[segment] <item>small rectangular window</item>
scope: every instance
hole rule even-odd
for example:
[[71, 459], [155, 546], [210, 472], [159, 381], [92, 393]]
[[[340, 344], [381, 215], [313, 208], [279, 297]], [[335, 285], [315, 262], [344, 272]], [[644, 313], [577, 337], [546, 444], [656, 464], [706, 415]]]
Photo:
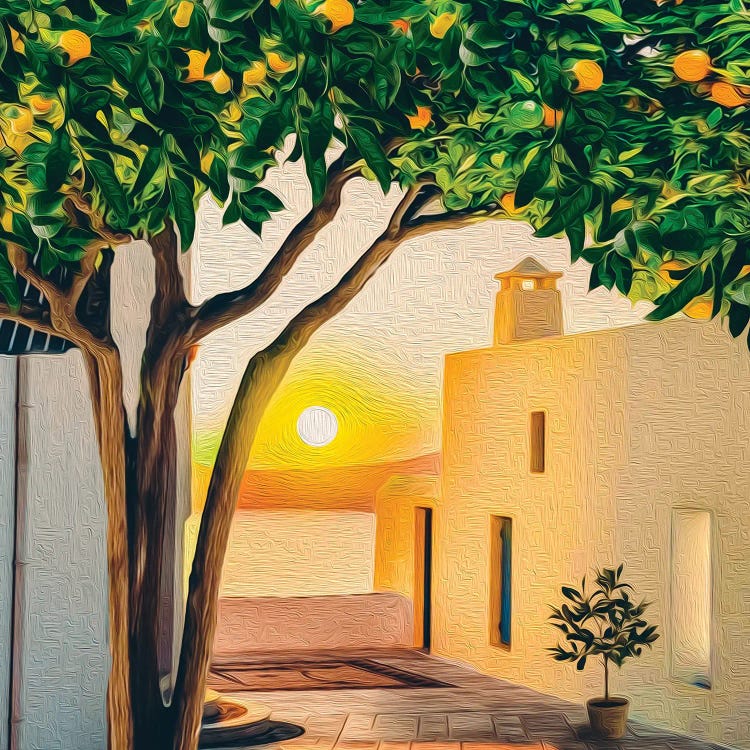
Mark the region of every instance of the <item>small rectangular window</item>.
[[491, 516], [490, 591], [490, 605], [491, 609], [490, 624], [490, 642], [494, 645], [509, 648], [511, 643], [512, 585], [512, 521], [509, 517]]
[[711, 689], [712, 617], [712, 573], [711, 516], [708, 511], [684, 509], [674, 509], [672, 515], [671, 590], [671, 669], [673, 677], [700, 688]]
[[544, 411], [536, 411], [531, 413], [530, 432], [530, 470], [534, 473], [543, 473], [545, 470], [546, 430], [546, 416]]

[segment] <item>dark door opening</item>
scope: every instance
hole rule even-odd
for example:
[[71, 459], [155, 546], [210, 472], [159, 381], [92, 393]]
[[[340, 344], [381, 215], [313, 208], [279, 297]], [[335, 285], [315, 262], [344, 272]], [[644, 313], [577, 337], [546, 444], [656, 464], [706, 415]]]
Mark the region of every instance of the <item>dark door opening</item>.
[[415, 510], [415, 564], [414, 611], [415, 645], [425, 650], [429, 650], [431, 645], [431, 609], [432, 587], [432, 508], [418, 507]]

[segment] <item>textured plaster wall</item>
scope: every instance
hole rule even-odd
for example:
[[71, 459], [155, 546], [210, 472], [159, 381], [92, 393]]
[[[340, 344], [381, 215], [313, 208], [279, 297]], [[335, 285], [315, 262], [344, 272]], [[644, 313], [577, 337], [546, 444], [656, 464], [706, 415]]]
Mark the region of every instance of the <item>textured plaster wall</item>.
[[[746, 545], [750, 534], [748, 456], [750, 359], [743, 345], [711, 325], [677, 321], [452, 355], [446, 361], [443, 483], [435, 519], [435, 574], [433, 641], [436, 652], [472, 664], [486, 672], [576, 701], [601, 694], [601, 675], [594, 665], [581, 674], [569, 665], [555, 664], [543, 650], [555, 642], [555, 631], [546, 623], [547, 605], [558, 601], [560, 585], [576, 580], [593, 565], [625, 562], [628, 576], [640, 594], [654, 602], [650, 615], [661, 627], [663, 637], [638, 662], [630, 662], [615, 680], [615, 689], [633, 699], [635, 716], [744, 748], [750, 748], [750, 660], [746, 635], [750, 630], [750, 581]], [[672, 506], [711, 509], [714, 519], [714, 687], [710, 692], [682, 684], [670, 676], [669, 582], [670, 560], [670, 516]], [[491, 513], [513, 517], [513, 625], [510, 651], [489, 645], [489, 521]], [[547, 410], [548, 442], [546, 473], [534, 476], [529, 470], [528, 423], [531, 410]]]
[[106, 746], [104, 707], [109, 659], [107, 649], [107, 589], [103, 492], [91, 411], [80, 352], [74, 351], [55, 357], [26, 357], [22, 361], [20, 404], [19, 515], [16, 646], [12, 746], [17, 750], [99, 750]]
[[397, 592], [413, 600], [415, 589], [415, 508], [422, 507], [435, 509], [439, 492], [439, 481], [437, 477], [403, 477], [395, 476], [381, 487], [376, 496], [376, 536], [374, 585], [376, 591], [390, 591]]
[[[296, 597], [344, 594], [364, 594], [372, 591], [373, 583], [375, 517], [372, 513], [312, 511], [238, 511], [234, 518], [223, 571], [220, 595], [224, 597]], [[191, 557], [197, 538], [199, 515], [192, 515], [187, 524], [186, 556]]]
[[13, 561], [15, 514], [14, 502], [15, 488], [15, 415], [16, 365], [15, 358], [0, 356], [0, 723], [0, 750], [8, 750], [8, 724], [5, 719], [9, 716], [10, 694], [12, 633]]
[[707, 691], [670, 678], [670, 637], [656, 642], [653, 656], [626, 668], [622, 683], [633, 698], [637, 710], [655, 721], [677, 725], [689, 732], [743, 748], [750, 747], [750, 493], [750, 358], [743, 339], [734, 341], [711, 326], [682, 324], [675, 326], [673, 336], [660, 336], [658, 328], [645, 327], [629, 341], [626, 449], [629, 457], [616, 486], [616, 557], [628, 561], [634, 585], [653, 603], [652, 615], [668, 629], [671, 605], [668, 572], [670, 565], [670, 527], [672, 507], [711, 510], [714, 579], [712, 690]]

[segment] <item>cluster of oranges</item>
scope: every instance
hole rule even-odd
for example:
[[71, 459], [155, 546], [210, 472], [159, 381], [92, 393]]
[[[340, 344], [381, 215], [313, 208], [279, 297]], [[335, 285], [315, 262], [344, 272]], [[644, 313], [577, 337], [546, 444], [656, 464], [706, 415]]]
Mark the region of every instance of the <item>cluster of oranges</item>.
[[[57, 39], [56, 46], [60, 48], [66, 55], [66, 59], [67, 65], [73, 65], [79, 61], [90, 56], [92, 51], [91, 39], [86, 33], [78, 29], [69, 29], [60, 33]], [[10, 31], [11, 41], [11, 45], [15, 52], [21, 54], [25, 54], [25, 44], [21, 36], [17, 30], [11, 27]]]
[[713, 70], [711, 58], [704, 50], [696, 49], [690, 49], [682, 52], [675, 57], [672, 66], [675, 75], [680, 79], [687, 82], [698, 84], [699, 91], [709, 93], [711, 99], [720, 105], [729, 108], [744, 106], [750, 103], [750, 98], [743, 89], [725, 81], [705, 82]]
[[187, 50], [188, 61], [186, 82], [209, 81], [217, 93], [222, 94], [228, 93], [231, 88], [231, 80], [224, 70], [221, 69], [210, 75], [206, 76], [205, 69], [207, 63], [210, 56], [209, 50], [205, 52], [198, 50]]

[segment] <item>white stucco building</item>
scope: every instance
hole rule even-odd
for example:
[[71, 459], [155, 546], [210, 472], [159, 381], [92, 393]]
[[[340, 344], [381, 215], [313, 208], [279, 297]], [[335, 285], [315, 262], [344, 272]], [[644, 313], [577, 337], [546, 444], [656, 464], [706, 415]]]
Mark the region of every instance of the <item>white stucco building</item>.
[[[750, 534], [750, 359], [744, 339], [735, 341], [716, 324], [681, 320], [563, 336], [555, 275], [526, 262], [501, 278], [493, 346], [447, 355], [445, 365], [442, 479], [437, 487], [409, 484], [383, 492], [378, 505], [376, 587], [413, 597], [418, 614], [430, 608], [431, 648], [438, 654], [470, 664], [484, 672], [575, 701], [602, 695], [602, 667], [592, 662], [582, 674], [572, 665], [554, 662], [547, 651], [559, 635], [548, 622], [549, 605], [561, 603], [560, 586], [577, 582], [594, 567], [625, 565], [625, 579], [651, 603], [646, 618], [659, 626], [661, 637], [640, 659], [629, 660], [614, 681], [615, 692], [631, 698], [634, 717], [737, 747], [750, 748], [750, 568], [748, 541]], [[432, 517], [431, 598], [425, 603], [421, 561], [425, 511]], [[510, 545], [510, 555], [499, 554], [502, 544]]]

